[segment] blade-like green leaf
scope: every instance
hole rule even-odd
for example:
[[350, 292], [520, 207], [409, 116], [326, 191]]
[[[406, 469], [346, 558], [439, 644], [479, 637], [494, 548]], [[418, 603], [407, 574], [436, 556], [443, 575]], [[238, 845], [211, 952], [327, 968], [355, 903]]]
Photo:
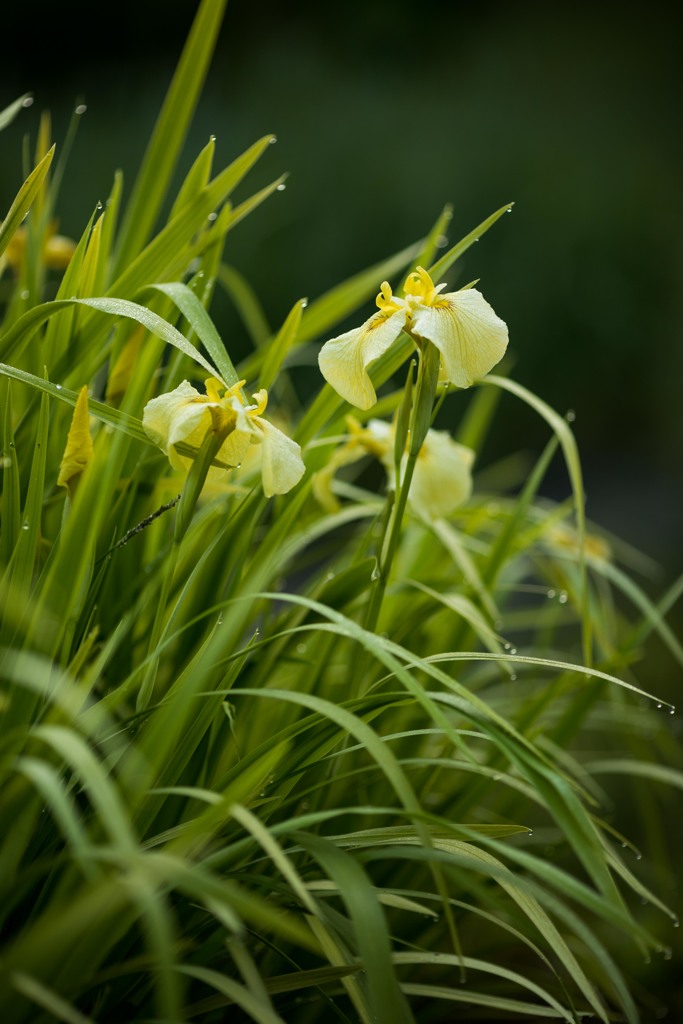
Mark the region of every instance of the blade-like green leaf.
[[14, 233], [19, 226], [29, 210], [48, 173], [55, 151], [54, 145], [40, 161], [25, 181], [14, 200], [5, 218], [0, 224], [0, 257], [6, 249]]
[[166, 98], [153, 132], [125, 214], [117, 247], [116, 266], [122, 268], [129, 264], [148, 240], [165, 197], [176, 166], [178, 156], [186, 136], [216, 43], [227, 0], [203, 0], [196, 15]]

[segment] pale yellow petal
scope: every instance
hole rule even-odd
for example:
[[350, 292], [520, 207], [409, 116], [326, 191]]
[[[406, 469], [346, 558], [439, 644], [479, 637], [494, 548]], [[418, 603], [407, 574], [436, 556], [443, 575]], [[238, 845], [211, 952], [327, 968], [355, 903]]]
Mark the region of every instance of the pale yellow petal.
[[472, 488], [471, 468], [475, 458], [472, 450], [455, 442], [447, 431], [429, 430], [418, 456], [412, 481], [409, 499], [414, 507], [432, 518], [446, 517], [470, 498]]
[[497, 316], [490, 305], [477, 289], [466, 289], [440, 296], [434, 305], [420, 305], [413, 309], [411, 332], [434, 344], [440, 351], [446, 378], [460, 388], [466, 388], [489, 372], [499, 361], [505, 353], [508, 342], [508, 332], [506, 324]]
[[256, 422], [261, 433], [261, 469], [263, 489], [266, 497], [286, 493], [298, 483], [305, 471], [305, 466], [302, 460], [300, 446], [285, 434], [263, 418], [257, 417]]
[[60, 465], [60, 469], [57, 481], [58, 485], [69, 488], [84, 470], [92, 457], [93, 451], [93, 444], [89, 426], [88, 401], [88, 391], [87, 386], [82, 386], [74, 410], [64, 453]]
[[[448, 432], [430, 429], [427, 433], [416, 462], [410, 487], [409, 502], [414, 509], [431, 518], [446, 517], [470, 498], [472, 487], [471, 469], [475, 455], [472, 450], [455, 442]], [[387, 473], [389, 490], [396, 489], [393, 444], [388, 446], [381, 460]], [[401, 476], [403, 476], [407, 459], [405, 454], [401, 466]], [[391, 432], [393, 437], [393, 428], [385, 424]]]
[[385, 421], [372, 418], [366, 423], [365, 433], [370, 434], [370, 439], [373, 445], [373, 451], [375, 455], [385, 451], [393, 453], [395, 429], [393, 425]]
[[367, 368], [391, 347], [402, 331], [406, 321], [406, 309], [400, 308], [388, 315], [383, 311], [378, 312], [361, 326], [325, 343], [321, 349], [318, 357], [321, 373], [342, 398], [360, 409], [369, 409], [378, 401]]
[[178, 410], [194, 399], [201, 396], [199, 392], [185, 380], [172, 392], [163, 394], [149, 401], [144, 407], [142, 419], [143, 428], [153, 442], [166, 452], [168, 445], [168, 440], [172, 422]]
[[[254, 437], [251, 431], [244, 431], [236, 427], [227, 437], [223, 443], [217, 455], [217, 459], [228, 466], [233, 467], [237, 467], [241, 465], [254, 441]], [[214, 468], [209, 472], [214, 473]], [[214, 467], [218, 471], [219, 467]]]

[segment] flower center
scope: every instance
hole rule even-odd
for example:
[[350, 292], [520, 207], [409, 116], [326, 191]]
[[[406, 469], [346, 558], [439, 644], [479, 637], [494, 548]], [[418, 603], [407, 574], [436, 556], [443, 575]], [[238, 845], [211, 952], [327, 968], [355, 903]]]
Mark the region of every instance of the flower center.
[[443, 285], [435, 286], [430, 276], [424, 268], [418, 266], [415, 271], [411, 272], [408, 276], [404, 285], [404, 293], [409, 304], [418, 304], [430, 306], [435, 304], [437, 296]]

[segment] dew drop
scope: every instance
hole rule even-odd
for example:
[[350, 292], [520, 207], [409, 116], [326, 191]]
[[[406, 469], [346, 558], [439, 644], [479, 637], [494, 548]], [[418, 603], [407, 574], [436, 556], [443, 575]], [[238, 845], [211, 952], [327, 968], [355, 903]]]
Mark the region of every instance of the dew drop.
[[637, 851], [636, 854], [636, 860], [638, 861], [642, 860], [642, 853], [639, 851]]
[[381, 573], [379, 568], [377, 565], [373, 568], [370, 579], [373, 581], [378, 581], [381, 577]]
[[673, 927], [675, 928], [679, 928], [680, 924], [678, 917], [673, 920]]
[[277, 185], [277, 191], [283, 191], [287, 188], [286, 187], [285, 183], [281, 183]]
[[22, 102], [22, 106], [23, 108], [27, 108], [33, 105], [34, 101], [34, 100], [32, 96], [27, 96]]
[[547, 597], [550, 599], [554, 599], [556, 596], [556, 591], [553, 589], [549, 589], [547, 592]]
[[656, 709], [661, 709], [663, 705], [662, 704], [661, 702], [657, 702], [656, 707], [658, 708]]
[[669, 714], [672, 715], [674, 715], [676, 710], [674, 706], [671, 706], [669, 710]]
[[87, 111], [87, 105], [83, 104], [78, 104], [75, 108], [74, 113], [79, 116]]
[[568, 595], [566, 591], [561, 591], [561, 592], [558, 599], [559, 603], [563, 604], [567, 602], [568, 600]]
[[574, 422], [576, 418], [576, 415], [574, 410], [571, 409], [566, 412], [565, 418], [568, 423]]
[[534, 834], [532, 829], [529, 829], [527, 835], [529, 836], [533, 836], [533, 834]]
[[56, 390], [62, 390], [62, 385], [56, 384], [55, 386]]
[[22, 524], [22, 530], [27, 531], [29, 530], [29, 525], [28, 521], [27, 521]]
[[447, 236], [442, 234], [437, 239], [435, 244], [437, 248], [444, 248], [448, 244], [448, 240]]
[[209, 141], [211, 142], [215, 142], [216, 140], [216, 136], [213, 134], [212, 133], [209, 137]]
[[517, 649], [514, 647], [510, 647], [510, 654], [513, 655], [513, 656], [517, 654]]
[[26, 300], [30, 297], [30, 293], [28, 289], [23, 289], [20, 293], [20, 297], [22, 300]]
[[328, 572], [325, 577], [326, 581], [330, 581], [335, 578], [335, 576], [334, 572]]
[[622, 842], [621, 845], [622, 849], [626, 849], [627, 848], [627, 844], [626, 842]]
[[269, 144], [274, 144], [277, 142], [277, 138], [274, 134], [273, 136], [271, 136], [269, 140]]
[[304, 643], [298, 643], [296, 649], [297, 653], [301, 655], [305, 654], [307, 651], [307, 645]]
[[511, 648], [511, 644], [508, 642], [507, 641], [504, 645], [504, 649], [508, 652]]
[[103, 209], [103, 205], [101, 201], [98, 201], [96, 205], [96, 209], [98, 210], [102, 210]]
[[510, 680], [512, 681], [516, 681], [518, 677], [517, 678], [517, 673], [513, 672], [510, 675]]
[[214, 211], [208, 215], [208, 220], [211, 222], [215, 222], [217, 219], [218, 214]]
[[308, 304], [308, 300], [309, 299], [305, 298], [301, 300], [301, 308], [303, 309], [307, 308]]

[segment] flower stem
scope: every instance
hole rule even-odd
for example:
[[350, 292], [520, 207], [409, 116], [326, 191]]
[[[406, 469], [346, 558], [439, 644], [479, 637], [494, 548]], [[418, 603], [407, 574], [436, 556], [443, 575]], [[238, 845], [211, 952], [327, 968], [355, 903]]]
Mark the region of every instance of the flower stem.
[[186, 533], [209, 470], [229, 431], [227, 427], [222, 430], [209, 430], [200, 450], [190, 469], [181, 495], [176, 514], [173, 542], [164, 567], [164, 575], [148, 647], [147, 665], [137, 698], [136, 707], [137, 712], [143, 711], [149, 704], [154, 690], [158, 665], [158, 658], [155, 653], [163, 636], [167, 605], [170, 595], [181, 545]]
[[[412, 398], [408, 436], [408, 453], [402, 477], [397, 466], [396, 478], [397, 492], [389, 524], [380, 555], [376, 583], [371, 595], [364, 628], [374, 632], [378, 621], [395, 554], [398, 547], [403, 519], [409, 495], [411, 482], [421, 447], [431, 423], [432, 412], [438, 380], [439, 364], [439, 352], [434, 346], [428, 345], [420, 353], [417, 380]], [[406, 389], [412, 385], [410, 377]]]

